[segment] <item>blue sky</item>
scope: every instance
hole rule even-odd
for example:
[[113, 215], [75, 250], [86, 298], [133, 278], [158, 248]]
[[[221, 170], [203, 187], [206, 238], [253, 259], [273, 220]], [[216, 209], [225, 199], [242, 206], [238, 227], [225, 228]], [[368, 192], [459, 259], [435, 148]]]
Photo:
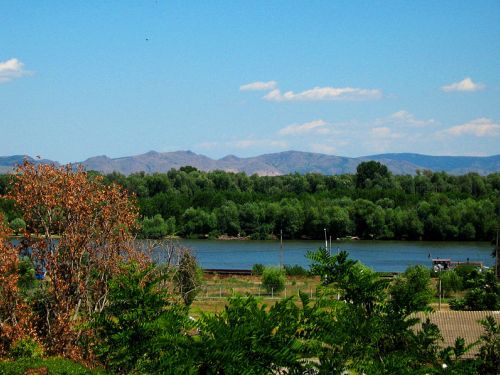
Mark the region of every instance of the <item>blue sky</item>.
[[189, 150], [217, 158], [230, 154], [249, 156], [292, 149], [348, 156], [357, 156], [389, 152], [414, 152], [437, 155], [490, 155], [500, 153], [500, 1], [169, 1], [161, 0], [60, 2], [59, 1], [0, 1], [0, 155], [26, 154], [68, 162], [104, 154], [113, 157], [138, 154], [151, 150], [162, 151]]

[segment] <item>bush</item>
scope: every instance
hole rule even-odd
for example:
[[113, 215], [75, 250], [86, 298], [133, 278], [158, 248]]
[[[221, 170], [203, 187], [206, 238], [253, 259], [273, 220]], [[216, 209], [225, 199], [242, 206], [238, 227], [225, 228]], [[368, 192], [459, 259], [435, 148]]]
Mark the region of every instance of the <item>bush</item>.
[[449, 300], [449, 306], [451, 310], [453, 310], [460, 311], [465, 309], [465, 303], [464, 299], [460, 298], [455, 298], [457, 299], [453, 299]]
[[391, 302], [395, 309], [405, 313], [409, 313], [417, 311], [423, 311], [427, 309], [434, 293], [433, 292], [430, 285], [430, 271], [425, 267], [420, 265], [408, 267], [404, 273], [394, 278], [390, 286]]
[[16, 235], [18, 234], [22, 231], [26, 229], [26, 225], [25, 221], [21, 218], [16, 218], [12, 220], [9, 225]]
[[254, 275], [261, 276], [263, 274], [264, 268], [265, 268], [263, 264], [257, 263], [259, 264], [254, 264], [252, 268], [252, 274]]
[[285, 285], [286, 279], [284, 270], [276, 267], [271, 267], [269, 268], [265, 268], [262, 274], [262, 285], [268, 293], [278, 293], [285, 289]]
[[[442, 292], [445, 297], [449, 297], [452, 292], [456, 292], [462, 290], [462, 279], [457, 272], [454, 271], [454, 270], [442, 271], [440, 275], [441, 283], [441, 288]], [[437, 285], [438, 292], [439, 294], [439, 282]]]
[[478, 286], [480, 282], [482, 277], [479, 271], [477, 266], [470, 265], [466, 264], [456, 266], [455, 271], [459, 277], [460, 276], [462, 280], [462, 289], [468, 289], [473, 288]]
[[308, 275], [308, 271], [303, 267], [297, 264], [292, 266], [288, 265], [285, 265], [284, 267], [286, 275], [291, 276], [306, 276]]
[[[194, 359], [196, 367], [183, 372], [179, 370], [173, 373], [198, 374], [275, 374], [279, 373], [296, 374], [308, 374], [307, 368], [312, 367], [303, 357], [311, 355], [310, 346], [304, 342], [303, 337], [296, 333], [304, 331], [302, 310], [293, 299], [284, 299], [269, 307], [263, 305], [254, 296], [231, 298], [223, 311], [218, 313], [203, 315], [199, 323], [200, 332], [199, 337], [200, 349], [191, 353], [189, 357]], [[162, 368], [155, 373], [167, 373]], [[316, 317], [320, 312], [316, 312], [311, 318]]]
[[24, 338], [15, 342], [11, 348], [9, 354], [10, 357], [16, 359], [23, 358], [27, 358], [34, 359], [41, 358], [43, 354], [43, 351], [39, 344], [34, 340], [30, 338]]
[[25, 256], [19, 258], [18, 273], [19, 277], [18, 281], [18, 285], [21, 289], [26, 290], [30, 289], [30, 288], [34, 287], [36, 279], [35, 278], [35, 271], [33, 263], [29, 257]]
[[122, 266], [123, 274], [116, 275], [109, 283], [109, 304], [94, 319], [92, 323], [96, 338], [95, 352], [97, 356], [111, 373], [127, 373], [134, 369], [138, 363], [152, 360], [159, 357], [159, 352], [163, 345], [172, 349], [171, 341], [180, 340], [190, 340], [188, 336], [181, 334], [189, 322], [186, 307], [168, 301], [169, 294], [164, 285], [168, 274], [158, 267], [152, 266], [142, 269], [135, 263], [130, 263]]
[[194, 300], [199, 291], [203, 281], [203, 270], [198, 266], [196, 258], [188, 249], [184, 249], [180, 257], [179, 265], [174, 280], [178, 290], [186, 306], [190, 306]]
[[496, 310], [500, 309], [500, 286], [497, 285], [493, 270], [484, 271], [475, 279], [474, 283], [476, 286], [466, 290], [464, 298], [455, 302], [453, 306], [449, 305], [456, 310], [468, 310], [472, 311], [479, 310]]

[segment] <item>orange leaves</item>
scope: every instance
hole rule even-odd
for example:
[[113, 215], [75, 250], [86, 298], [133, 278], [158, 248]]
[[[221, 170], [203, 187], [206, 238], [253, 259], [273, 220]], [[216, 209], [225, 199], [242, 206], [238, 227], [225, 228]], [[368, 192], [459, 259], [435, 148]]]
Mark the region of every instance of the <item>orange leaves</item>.
[[18, 168], [17, 179], [9, 196], [23, 213], [24, 219], [32, 232], [46, 236], [58, 234], [69, 229], [93, 229], [89, 226], [96, 222], [99, 226], [108, 225], [115, 226], [119, 224], [132, 228], [135, 224], [137, 210], [134, 208], [123, 190], [114, 185], [110, 187], [104, 186], [100, 176], [91, 178], [81, 169], [74, 171], [70, 165], [58, 168], [48, 165], [41, 165], [35, 166], [26, 162]]
[[78, 322], [103, 308], [107, 302], [107, 281], [114, 273], [119, 272], [119, 263], [125, 259], [145, 259], [135, 248], [133, 233], [136, 228], [138, 210], [125, 191], [116, 185], [106, 186], [100, 176], [90, 176], [80, 168], [76, 170], [69, 165], [61, 167], [46, 165], [33, 165], [26, 162], [17, 169], [16, 180], [8, 198], [12, 199], [21, 212], [26, 223], [26, 231], [23, 246], [29, 248], [34, 263], [46, 270], [46, 277], [44, 281], [48, 295], [44, 301], [44, 316], [37, 316], [37, 326], [45, 335], [44, 339], [51, 354], [67, 355], [74, 358], [78, 350], [76, 342], [80, 333], [76, 327]]
[[0, 214], [0, 356], [4, 355], [9, 349], [12, 344], [21, 338], [29, 336], [36, 337], [31, 325], [30, 310], [21, 297], [18, 285], [19, 277], [18, 273], [19, 261], [18, 251], [9, 241], [8, 235], [11, 234], [4, 224], [3, 219]]
[[1, 213], [0, 214], [0, 242], [3, 241], [7, 240], [10, 235], [11, 235], [11, 231], [9, 227], [7, 226], [3, 217]]

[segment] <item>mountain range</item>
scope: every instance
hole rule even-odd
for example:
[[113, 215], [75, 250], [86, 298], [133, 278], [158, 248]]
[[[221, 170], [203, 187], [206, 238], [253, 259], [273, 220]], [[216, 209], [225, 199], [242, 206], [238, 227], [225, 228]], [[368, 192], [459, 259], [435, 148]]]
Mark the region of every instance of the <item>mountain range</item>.
[[[117, 158], [110, 158], [104, 155], [92, 157], [84, 161], [72, 163], [76, 165], [81, 165], [87, 170], [94, 170], [107, 174], [115, 171], [127, 175], [138, 172], [152, 173], [161, 172], [166, 172], [173, 168], [177, 169], [183, 166], [192, 166], [204, 171], [221, 170], [233, 172], [244, 172], [249, 175], [253, 174], [264, 175], [280, 175], [292, 173], [308, 173], [312, 172], [330, 175], [348, 173], [355, 173], [357, 165], [364, 161], [374, 160], [383, 163], [395, 174], [415, 174], [417, 170], [443, 171], [452, 174], [464, 174], [470, 172], [475, 172], [483, 175], [500, 171], [500, 154], [486, 157], [466, 156], [434, 156], [411, 153], [399, 153], [381, 154], [354, 158], [298, 151], [288, 151], [261, 155], [253, 157], [241, 158], [230, 154], [220, 159], [214, 159], [190, 151], [160, 152], [151, 151], [144, 154]], [[36, 164], [45, 163], [59, 165], [59, 162], [43, 159], [34, 159], [28, 156], [15, 155], [11, 156], [0, 157], [0, 173], [11, 173], [16, 165], [26, 159]]]

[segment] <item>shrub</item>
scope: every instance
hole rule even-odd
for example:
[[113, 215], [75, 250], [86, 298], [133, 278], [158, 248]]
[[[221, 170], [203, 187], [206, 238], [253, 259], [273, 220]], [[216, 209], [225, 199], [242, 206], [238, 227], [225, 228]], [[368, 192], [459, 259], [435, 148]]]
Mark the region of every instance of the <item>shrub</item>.
[[[234, 297], [228, 300], [228, 304], [222, 312], [203, 315], [200, 320], [199, 350], [191, 353], [189, 358], [193, 358], [197, 368], [182, 372], [188, 374], [276, 374], [280, 373], [295, 374], [307, 374], [311, 364], [302, 358], [311, 354], [310, 347], [297, 332], [304, 332], [305, 328], [303, 310], [290, 298], [281, 300], [270, 307], [263, 305], [253, 296], [247, 297]], [[319, 311], [314, 310], [313, 318], [319, 315]], [[164, 370], [156, 373], [166, 373]], [[174, 373], [182, 373], [178, 370]]]
[[297, 264], [292, 266], [288, 265], [285, 265], [284, 267], [286, 275], [291, 276], [306, 276], [308, 275], [308, 271], [303, 267]]
[[481, 344], [479, 351], [480, 366], [481, 373], [487, 374], [492, 373], [490, 374], [498, 373], [500, 362], [500, 326], [491, 315], [480, 321], [481, 324], [486, 332], [482, 335], [480, 340]]
[[[149, 362], [159, 360], [159, 353], [165, 347], [174, 350], [173, 342], [190, 340], [189, 336], [182, 333], [189, 324], [187, 307], [169, 301], [169, 292], [165, 287], [165, 282], [169, 274], [159, 267], [152, 265], [142, 270], [136, 263], [130, 263], [122, 266], [122, 274], [117, 275], [110, 281], [109, 304], [93, 319], [92, 326], [95, 332], [95, 353], [111, 373], [126, 373], [132, 371], [139, 363], [143, 366]], [[177, 355], [173, 354], [169, 360], [175, 359]], [[138, 373], [152, 373], [146, 370]]]
[[278, 293], [285, 289], [285, 285], [286, 279], [284, 270], [279, 268], [273, 267], [268, 267], [270, 268], [265, 268], [262, 274], [262, 285], [268, 293]]
[[178, 268], [174, 279], [178, 290], [186, 306], [190, 306], [200, 289], [200, 287], [203, 281], [203, 271], [199, 267], [195, 256], [187, 249], [183, 249], [181, 254]]
[[419, 265], [408, 267], [404, 273], [394, 278], [390, 286], [391, 302], [395, 309], [405, 313], [409, 313], [413, 312], [426, 310], [434, 294], [430, 285], [430, 271], [423, 266]]
[[455, 268], [457, 275], [461, 277], [462, 281], [462, 289], [468, 289], [473, 288], [479, 285], [481, 278], [482, 278], [477, 266], [470, 265], [466, 264], [462, 264]]
[[[462, 279], [456, 271], [452, 270], [441, 272], [440, 276], [441, 282], [441, 288], [442, 292], [445, 297], [449, 297], [452, 292], [456, 292], [462, 290]], [[439, 284], [437, 284], [438, 291], [439, 293]]]
[[263, 273], [264, 269], [264, 265], [259, 263], [258, 264], [254, 264], [252, 268], [252, 274], [254, 275], [261, 276]]
[[19, 277], [18, 282], [18, 286], [23, 290], [27, 290], [31, 288], [35, 285], [35, 271], [33, 263], [29, 257], [25, 256], [24, 257], [20, 257], [18, 267], [18, 273]]
[[464, 310], [465, 308], [465, 303], [464, 299], [460, 298], [457, 298], [449, 300], [449, 306], [451, 310], [458, 310], [456, 311]]
[[10, 349], [9, 356], [14, 359], [23, 358], [29, 358], [34, 359], [41, 358], [43, 354], [43, 350], [38, 343], [34, 340], [30, 338], [23, 338], [14, 343]]
[[500, 286], [497, 285], [494, 272], [490, 270], [481, 273], [475, 281], [476, 286], [467, 290], [463, 299], [459, 302], [455, 302], [452, 308], [458, 310], [469, 310], [473, 311], [478, 310], [498, 310], [500, 307]]
[[22, 231], [26, 229], [26, 225], [25, 221], [21, 218], [16, 218], [12, 220], [9, 225], [16, 235], [18, 234]]

